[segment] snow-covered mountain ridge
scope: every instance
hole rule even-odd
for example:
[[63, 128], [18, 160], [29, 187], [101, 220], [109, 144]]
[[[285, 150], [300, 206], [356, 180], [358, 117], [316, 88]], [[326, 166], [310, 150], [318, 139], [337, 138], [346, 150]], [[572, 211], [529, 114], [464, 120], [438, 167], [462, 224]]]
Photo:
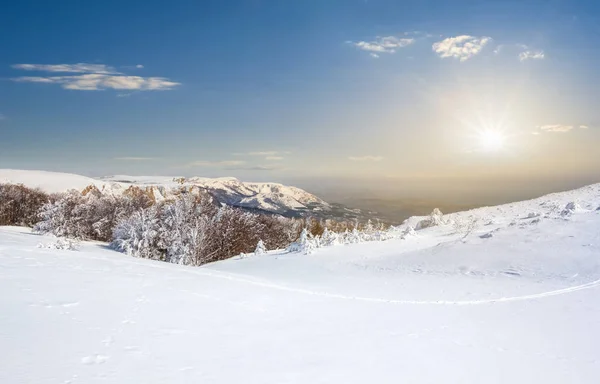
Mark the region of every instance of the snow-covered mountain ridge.
[[71, 189], [81, 191], [90, 186], [95, 186], [101, 193], [116, 194], [121, 194], [131, 187], [137, 187], [152, 194], [156, 200], [160, 200], [178, 193], [183, 189], [190, 191], [201, 190], [208, 192], [221, 203], [244, 208], [259, 210], [291, 216], [299, 216], [306, 213], [317, 214], [327, 213], [332, 210], [332, 206], [318, 197], [299, 188], [275, 183], [263, 183], [243, 182], [231, 177], [218, 178], [142, 176], [131, 176], [119, 175], [104, 177], [96, 179], [73, 174], [42, 171], [0, 169], [0, 182], [22, 184], [28, 187], [39, 188], [48, 193], [64, 192]]

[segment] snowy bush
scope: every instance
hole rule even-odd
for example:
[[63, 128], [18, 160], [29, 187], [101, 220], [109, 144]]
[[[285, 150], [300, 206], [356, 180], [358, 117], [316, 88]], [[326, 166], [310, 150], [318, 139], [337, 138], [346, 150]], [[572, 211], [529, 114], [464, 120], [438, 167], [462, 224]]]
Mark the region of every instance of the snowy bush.
[[55, 241], [50, 243], [44, 244], [38, 244], [38, 248], [50, 249], [65, 250], [75, 251], [79, 249], [78, 248], [79, 244], [76, 242], [69, 239], [60, 238]]
[[464, 239], [468, 236], [476, 229], [478, 225], [478, 221], [475, 217], [471, 216], [466, 217], [456, 216], [452, 223], [454, 230], [456, 234], [462, 234]]
[[447, 222], [444, 218], [442, 212], [436, 207], [428, 217], [418, 222], [415, 227], [415, 230], [420, 230], [426, 228], [447, 224]]

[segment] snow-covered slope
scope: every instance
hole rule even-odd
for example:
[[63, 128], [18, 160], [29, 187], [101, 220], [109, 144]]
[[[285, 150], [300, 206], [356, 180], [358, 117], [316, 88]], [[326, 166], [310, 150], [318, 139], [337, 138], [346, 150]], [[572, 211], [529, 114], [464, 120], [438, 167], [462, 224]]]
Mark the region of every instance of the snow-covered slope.
[[292, 215], [315, 211], [319, 212], [331, 210], [329, 204], [316, 196], [301, 189], [274, 183], [252, 183], [242, 182], [234, 178], [207, 178], [193, 177], [189, 178], [156, 176], [134, 176], [118, 175], [95, 179], [73, 174], [39, 171], [0, 169], [0, 182], [18, 183], [31, 187], [39, 188], [50, 193], [63, 192], [71, 189], [82, 190], [90, 185], [95, 185], [102, 193], [120, 194], [128, 188], [134, 186], [144, 189], [151, 190], [156, 198], [161, 199], [179, 192], [182, 188], [203, 190], [211, 194], [222, 203], [239, 207], [262, 210], [270, 212]]
[[22, 184], [31, 188], [38, 188], [48, 193], [55, 193], [64, 192], [73, 189], [80, 191], [90, 185], [94, 185], [101, 190], [105, 189], [110, 184], [91, 178], [74, 174], [42, 171], [17, 170], [9, 169], [0, 169], [0, 183], [7, 183]]
[[283, 383], [597, 383], [600, 366], [600, 210], [600, 184], [524, 202], [443, 216], [440, 225], [420, 230], [404, 239], [322, 248], [309, 255], [277, 252], [228, 260], [196, 268], [130, 258], [98, 243], [82, 243], [77, 252], [35, 247], [56, 241], [19, 228], [0, 227], [0, 383]]

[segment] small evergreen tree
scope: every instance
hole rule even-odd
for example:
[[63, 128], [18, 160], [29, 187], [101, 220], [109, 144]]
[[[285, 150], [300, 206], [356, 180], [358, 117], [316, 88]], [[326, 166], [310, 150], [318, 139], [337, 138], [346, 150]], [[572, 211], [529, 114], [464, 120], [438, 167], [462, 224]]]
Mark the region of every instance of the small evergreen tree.
[[259, 240], [259, 241], [254, 252], [255, 255], [261, 255], [266, 253], [266, 249], [264, 244], [262, 240]]

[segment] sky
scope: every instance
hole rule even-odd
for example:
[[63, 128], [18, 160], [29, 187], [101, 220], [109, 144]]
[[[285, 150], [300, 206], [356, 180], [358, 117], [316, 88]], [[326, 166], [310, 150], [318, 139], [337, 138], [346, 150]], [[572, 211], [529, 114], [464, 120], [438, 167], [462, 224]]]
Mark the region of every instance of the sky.
[[113, 174], [232, 176], [251, 181], [277, 181], [338, 180], [337, 186], [365, 182], [383, 187], [412, 185], [415, 191], [499, 188], [507, 185], [526, 189], [528, 183], [559, 189], [571, 184], [600, 181], [600, 117], [597, 105], [600, 98], [600, 47], [600, 5], [593, 1], [458, 1], [408, 0], [200, 1], [54, 2], [25, 0], [5, 2], [0, 20], [0, 168], [39, 169], [97, 176]]

